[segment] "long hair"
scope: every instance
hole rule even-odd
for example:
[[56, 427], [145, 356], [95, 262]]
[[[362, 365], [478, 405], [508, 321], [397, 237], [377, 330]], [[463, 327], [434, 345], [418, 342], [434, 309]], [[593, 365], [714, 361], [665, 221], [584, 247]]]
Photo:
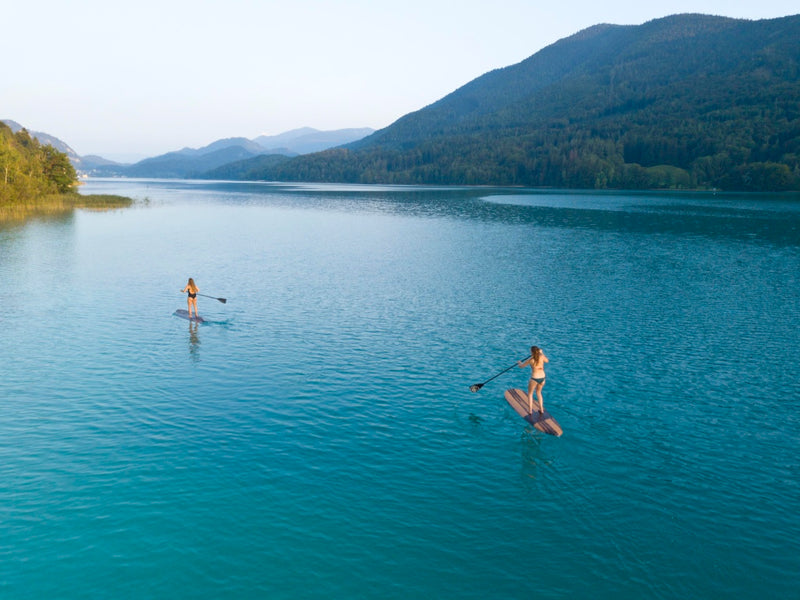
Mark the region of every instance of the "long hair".
[[192, 293], [197, 293], [198, 289], [192, 277], [188, 279], [188, 284], [187, 284], [189, 288]]
[[537, 346], [532, 346], [531, 348], [532, 364], [535, 364], [534, 365], [538, 362], [542, 352], [540, 348]]

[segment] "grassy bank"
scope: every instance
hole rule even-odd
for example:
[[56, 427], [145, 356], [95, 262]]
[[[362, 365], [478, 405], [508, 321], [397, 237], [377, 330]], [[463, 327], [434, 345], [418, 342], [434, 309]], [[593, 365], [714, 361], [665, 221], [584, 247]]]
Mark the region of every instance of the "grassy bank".
[[126, 197], [114, 195], [82, 195], [75, 193], [42, 196], [31, 200], [6, 204], [0, 202], [0, 223], [19, 222], [35, 217], [40, 218], [55, 218], [64, 216], [75, 209], [98, 210], [110, 210], [126, 208], [132, 205], [133, 200]]

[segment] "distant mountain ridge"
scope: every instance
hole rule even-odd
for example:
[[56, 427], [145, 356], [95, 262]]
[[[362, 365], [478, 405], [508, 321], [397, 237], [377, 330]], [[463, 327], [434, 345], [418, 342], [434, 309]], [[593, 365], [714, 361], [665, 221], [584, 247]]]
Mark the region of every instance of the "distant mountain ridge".
[[[352, 128], [324, 131], [306, 127], [273, 136], [262, 135], [252, 140], [242, 137], [233, 137], [218, 140], [200, 148], [185, 148], [158, 156], [144, 159], [132, 165], [120, 163], [94, 155], [80, 156], [65, 142], [47, 133], [29, 130], [29, 134], [44, 145], [50, 145], [67, 155], [75, 168], [83, 173], [95, 176], [115, 176], [177, 178], [194, 177], [227, 164], [265, 155], [295, 156], [310, 152], [315, 152], [353, 142], [375, 131], [370, 128]], [[14, 132], [21, 130], [23, 126], [14, 120], [1, 120]]]
[[326, 131], [322, 131], [311, 128], [300, 128], [274, 136], [260, 136], [252, 140], [242, 137], [236, 137], [221, 139], [200, 148], [187, 148], [142, 160], [132, 165], [124, 165], [103, 160], [97, 161], [84, 161], [84, 171], [94, 176], [115, 176], [173, 178], [193, 178], [228, 164], [265, 155], [297, 156], [305, 153], [319, 151], [350, 143], [374, 132], [371, 128], [354, 128]]
[[284, 154], [284, 152], [277, 152], [277, 150], [286, 149], [290, 153], [299, 155], [316, 152], [356, 141], [372, 134], [375, 130], [368, 128], [352, 128], [327, 131], [322, 131], [307, 127], [290, 131], [274, 136], [259, 136], [252, 141], [272, 152], [268, 153]]
[[515, 185], [578, 188], [712, 188], [775, 191], [800, 188], [800, 15], [757, 21], [688, 14], [661, 18], [637, 26], [597, 25], [550, 45], [518, 64], [486, 73], [436, 102], [403, 117], [391, 125], [345, 147], [293, 158], [247, 174], [252, 178], [289, 181], [331, 181], [365, 183]]

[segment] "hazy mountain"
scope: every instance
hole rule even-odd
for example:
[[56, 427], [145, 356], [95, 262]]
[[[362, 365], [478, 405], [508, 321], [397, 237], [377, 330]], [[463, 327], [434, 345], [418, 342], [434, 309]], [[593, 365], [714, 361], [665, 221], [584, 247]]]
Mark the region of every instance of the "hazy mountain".
[[[163, 156], [179, 155], [196, 157], [207, 155], [232, 148], [239, 148], [254, 155], [263, 153], [265, 149], [256, 142], [242, 137], [233, 137], [218, 140], [208, 145], [198, 149], [186, 148]], [[140, 162], [151, 161], [155, 159], [150, 158]]]
[[265, 148], [284, 146], [297, 139], [310, 135], [319, 134], [318, 130], [308, 127], [291, 130], [274, 136], [263, 135], [256, 137], [253, 141]]
[[285, 154], [284, 149], [291, 154], [303, 154], [316, 152], [346, 144], [359, 140], [371, 134], [375, 130], [368, 128], [356, 128], [327, 131], [321, 131], [310, 128], [301, 128], [273, 136], [260, 136], [252, 140], [261, 146], [269, 154]]
[[[189, 178], [224, 164], [252, 157], [256, 154], [242, 146], [237, 145], [223, 146], [202, 154], [195, 154], [187, 149], [144, 160], [124, 168], [121, 174], [131, 177], [181, 178]], [[118, 166], [115, 170], [119, 171]]]
[[398, 119], [394, 124], [343, 148], [297, 157], [249, 175], [258, 179], [376, 183], [479, 184], [548, 186], [583, 188], [659, 188], [720, 187], [728, 189], [800, 189], [800, 16], [754, 21], [699, 15], [675, 15], [636, 26], [598, 25], [559, 41], [518, 64], [489, 72], [427, 107]]
[[[261, 136], [253, 140], [241, 137], [225, 138], [200, 148], [187, 148], [142, 160], [132, 165], [121, 165], [108, 160], [105, 164], [93, 160], [87, 171], [96, 176], [118, 176], [172, 178], [187, 178], [196, 177], [230, 163], [237, 163], [244, 160], [265, 155], [279, 154], [285, 156], [294, 156], [307, 152], [330, 148], [357, 140], [375, 130], [366, 128], [320, 131], [309, 128], [302, 128], [274, 136]], [[260, 164], [272, 164], [277, 161], [268, 161]]]
[[[268, 155], [281, 155], [281, 158], [262, 160], [259, 165], [270, 165], [282, 162], [283, 158], [326, 149], [355, 141], [375, 131], [369, 128], [358, 128], [324, 131], [308, 128], [300, 128], [273, 136], [260, 136], [253, 140], [242, 137], [233, 137], [218, 140], [200, 148], [186, 148], [154, 157], [144, 159], [133, 164], [125, 164], [94, 155], [80, 156], [63, 141], [49, 134], [28, 130], [31, 136], [37, 138], [41, 144], [49, 144], [67, 155], [77, 171], [95, 176], [116, 176], [178, 178], [194, 177], [227, 164], [240, 162], [246, 159]], [[14, 133], [24, 127], [12, 120], [2, 120]]]
[[86, 155], [79, 158], [82, 170], [90, 171], [97, 168], [108, 167], [121, 167], [125, 166], [124, 164], [95, 155]]

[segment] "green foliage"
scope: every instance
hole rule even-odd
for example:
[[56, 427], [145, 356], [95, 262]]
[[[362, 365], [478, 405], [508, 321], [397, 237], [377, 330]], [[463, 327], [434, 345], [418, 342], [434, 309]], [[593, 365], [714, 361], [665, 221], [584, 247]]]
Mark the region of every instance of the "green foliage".
[[737, 166], [721, 179], [721, 188], [734, 189], [744, 191], [759, 191], [778, 192], [789, 191], [797, 189], [797, 178], [787, 164], [769, 162], [759, 162]]
[[246, 169], [246, 179], [359, 182], [363, 183], [524, 185], [575, 188], [679, 189], [700, 188], [763, 191], [800, 189], [800, 25], [800, 16], [758, 22], [697, 15], [679, 15], [631, 27], [603, 25], [589, 29], [549, 47], [517, 65], [487, 73], [425, 109], [405, 116], [389, 127], [347, 147]]
[[52, 145], [41, 146], [41, 155], [43, 163], [42, 168], [43, 174], [45, 178], [55, 184], [56, 188], [59, 193], [68, 193], [76, 182], [76, 172], [74, 168], [66, 154], [58, 151]]
[[33, 199], [52, 194], [62, 194], [70, 191], [77, 182], [77, 176], [74, 168], [65, 154], [48, 145], [42, 145], [24, 129], [14, 134], [8, 126], [0, 122], [0, 205], [10, 205], [29, 202]]

